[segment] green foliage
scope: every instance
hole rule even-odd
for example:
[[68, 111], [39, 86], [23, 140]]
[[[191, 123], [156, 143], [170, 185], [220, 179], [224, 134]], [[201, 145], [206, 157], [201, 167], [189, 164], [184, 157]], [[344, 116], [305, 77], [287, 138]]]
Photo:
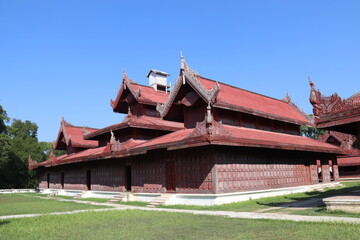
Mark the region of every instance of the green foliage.
[[7, 115], [6, 111], [3, 109], [1, 105], [0, 106], [0, 134], [5, 133], [6, 133], [7, 129], [6, 125], [5, 124], [10, 120], [8, 116]]
[[5, 124], [10, 122], [6, 112], [0, 105], [0, 188], [34, 188], [38, 185], [38, 181], [34, 171], [30, 171], [28, 168], [28, 159], [30, 155], [34, 161], [40, 162], [49, 158], [50, 151], [53, 147], [51, 143], [41, 142], [39, 144], [37, 137], [38, 126], [34, 123], [28, 120], [24, 121], [13, 119], [10, 126]]
[[53, 143], [49, 142], [39, 142], [41, 148], [45, 155], [46, 156], [44, 160], [47, 160], [49, 157], [52, 150], [53, 154], [57, 157], [66, 154], [66, 151], [64, 150], [55, 150], [54, 147]]
[[319, 136], [325, 134], [326, 131], [324, 130], [319, 129], [312, 127], [306, 126], [302, 126], [301, 125], [300, 130], [301, 135], [309, 138], [318, 139]]

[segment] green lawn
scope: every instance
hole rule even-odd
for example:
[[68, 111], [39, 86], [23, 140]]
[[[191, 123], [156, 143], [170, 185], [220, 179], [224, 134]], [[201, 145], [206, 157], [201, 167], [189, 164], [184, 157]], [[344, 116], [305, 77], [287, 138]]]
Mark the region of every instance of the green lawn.
[[124, 205], [135, 206], [141, 207], [145, 207], [149, 204], [148, 202], [134, 201], [130, 201], [126, 202], [116, 202], [116, 204]]
[[[282, 204], [302, 200], [306, 200], [312, 198], [324, 198], [328, 197], [342, 194], [356, 190], [360, 190], [360, 180], [355, 182], [342, 182], [343, 186], [329, 189], [323, 192], [316, 191], [312, 192], [300, 193], [286, 195], [274, 197], [264, 198], [246, 201], [234, 203], [220, 205], [210, 206], [204, 206], [182, 205], [158, 206], [164, 208], [188, 209], [197, 210], [229, 211], [254, 211], [278, 206]], [[327, 211], [322, 208], [314, 208], [313, 210], [309, 210], [303, 213], [303, 215], [332, 215], [333, 213]], [[360, 216], [357, 214], [343, 214], [338, 212], [337, 215], [348, 216]], [[295, 214], [301, 214], [301, 212], [306, 210], [298, 210]], [[277, 212], [275, 210], [271, 212]]]
[[37, 197], [33, 194], [0, 194], [0, 216], [11, 215], [24, 214], [41, 213], [60, 212], [76, 210], [92, 209], [105, 208], [101, 206], [96, 206], [71, 202], [63, 202], [54, 200], [46, 199], [42, 199]]
[[217, 216], [209, 216], [180, 213], [152, 212], [133, 210], [127, 210], [125, 211], [89, 212], [69, 215], [45, 216], [30, 218], [15, 219], [0, 221], [0, 239], [79, 239], [170, 239], [280, 239], [337, 239], [346, 240], [360, 239], [360, 225], [336, 223], [312, 223], [271, 220], [254, 220], [234, 219]]

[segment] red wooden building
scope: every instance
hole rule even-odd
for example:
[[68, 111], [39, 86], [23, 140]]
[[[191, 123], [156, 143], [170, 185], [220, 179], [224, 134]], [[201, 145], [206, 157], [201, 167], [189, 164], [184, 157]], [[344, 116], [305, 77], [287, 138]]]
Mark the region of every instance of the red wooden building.
[[329, 130], [322, 136], [318, 140], [338, 146], [344, 150], [345, 155], [338, 157], [338, 161], [340, 178], [360, 178], [360, 153], [358, 140], [360, 139], [360, 91], [347, 99], [341, 99], [336, 93], [330, 96], [323, 96], [319, 90], [316, 90], [314, 83], [310, 81], [311, 90], [310, 97], [310, 101], [313, 106], [313, 111], [315, 119], [315, 123], [317, 128]]
[[[29, 162], [29, 167], [38, 170], [41, 179], [40, 188], [61, 189], [67, 190], [127, 192], [137, 200], [143, 200], [154, 194], [171, 193], [179, 199], [197, 199], [194, 204], [200, 204], [206, 197], [215, 200], [209, 204], [240, 200], [236, 196], [245, 192], [306, 186], [322, 183], [338, 182], [338, 172], [336, 156], [342, 153], [340, 147], [300, 136], [299, 125], [312, 125], [306, 115], [293, 104], [288, 96], [281, 100], [265, 96], [205, 78], [190, 69], [183, 58], [179, 76], [172, 90], [168, 92], [163, 72], [153, 70], [148, 74], [153, 77], [150, 81], [152, 87], [137, 84], [124, 74], [122, 84], [115, 100], [110, 102], [114, 112], [127, 114], [123, 122], [94, 131], [83, 131], [83, 141], [97, 142], [97, 146], [77, 152], [72, 152], [57, 158], [53, 156], [44, 163]], [[321, 162], [321, 175], [318, 174], [317, 161]], [[219, 197], [229, 199], [216, 202]], [[65, 144], [64, 140], [58, 137], [57, 142], [61, 141]], [[182, 201], [172, 201], [178, 203]]]

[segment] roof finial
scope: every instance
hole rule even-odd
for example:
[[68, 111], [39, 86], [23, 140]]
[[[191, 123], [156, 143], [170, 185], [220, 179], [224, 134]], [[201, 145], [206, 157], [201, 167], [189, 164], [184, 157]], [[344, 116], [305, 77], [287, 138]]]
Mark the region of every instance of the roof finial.
[[312, 85], [310, 84], [314, 84], [311, 79], [309, 74], [308, 76], [309, 84]]
[[110, 143], [114, 143], [116, 141], [115, 136], [112, 130], [110, 132], [111, 134]]
[[184, 57], [180, 51], [181, 59], [181, 70], [185, 70], [186, 66], [186, 62]]

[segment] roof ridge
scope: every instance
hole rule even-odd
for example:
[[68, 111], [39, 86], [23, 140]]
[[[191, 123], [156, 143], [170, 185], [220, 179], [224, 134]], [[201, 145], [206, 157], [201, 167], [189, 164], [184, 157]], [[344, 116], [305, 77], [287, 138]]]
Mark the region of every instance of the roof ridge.
[[95, 128], [83, 126], [78, 126], [72, 125], [70, 126], [65, 126], [68, 127], [72, 127], [79, 128], [84, 129], [82, 128], [89, 129], [98, 130], [98, 128]]
[[216, 80], [210, 79], [201, 75], [198, 75], [202, 78], [206, 80], [214, 82], [216, 85], [216, 82], [223, 85], [234, 88], [240, 90], [242, 90], [246, 92], [253, 93], [253, 94], [262, 96], [268, 98], [281, 102], [285, 102], [280, 99], [279, 99], [272, 97], [262, 94], [258, 93], [248, 90], [232, 85], [225, 83]]
[[[145, 88], [154, 89], [150, 86], [146, 85], [135, 82], [133, 82], [129, 84], [136, 85], [142, 87], [147, 87]], [[160, 90], [156, 91], [155, 90], [153, 91], [157, 93], [161, 93], [167, 95], [169, 95], [164, 91]]]

